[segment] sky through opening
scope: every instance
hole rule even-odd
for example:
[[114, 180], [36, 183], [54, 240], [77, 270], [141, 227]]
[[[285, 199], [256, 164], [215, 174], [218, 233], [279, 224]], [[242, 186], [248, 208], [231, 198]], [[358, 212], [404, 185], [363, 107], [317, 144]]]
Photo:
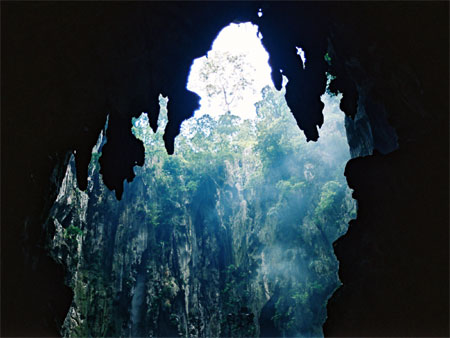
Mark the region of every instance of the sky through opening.
[[[258, 30], [258, 26], [249, 22], [237, 24], [232, 23], [221, 30], [212, 45], [212, 49], [205, 56], [195, 59], [192, 65], [186, 89], [197, 93], [201, 97], [200, 109], [195, 112], [196, 118], [206, 114], [216, 117], [225, 112], [218, 108], [224, 105], [224, 95], [231, 93], [227, 99], [232, 102], [229, 109], [233, 114], [245, 119], [248, 118], [252, 119], [256, 117], [254, 104], [261, 99], [261, 89], [268, 85], [272, 86], [271, 69], [268, 63], [269, 55], [262, 45], [261, 41], [262, 37]], [[209, 81], [214, 77], [215, 85], [219, 87], [223, 85], [222, 81], [225, 77], [231, 81], [225, 84], [228, 88], [213, 88], [205, 86], [205, 74], [202, 79], [202, 69], [204, 74], [205, 63], [215, 61], [206, 71], [210, 71], [206, 75]], [[229, 61], [234, 62], [238, 61], [238, 65], [230, 66]]]

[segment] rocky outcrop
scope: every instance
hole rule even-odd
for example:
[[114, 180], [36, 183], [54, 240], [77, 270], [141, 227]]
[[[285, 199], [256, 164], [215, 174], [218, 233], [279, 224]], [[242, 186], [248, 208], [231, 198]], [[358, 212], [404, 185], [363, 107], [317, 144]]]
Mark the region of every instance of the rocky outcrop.
[[[228, 191], [218, 191], [214, 181], [206, 181], [201, 188], [212, 193], [209, 197], [197, 196], [189, 206], [178, 205], [176, 214], [169, 219], [157, 220], [148, 208], [147, 201], [157, 197], [151, 192], [154, 187], [139, 177], [131, 184], [126, 186], [122, 201], [117, 201], [114, 196], [101, 182], [98, 171], [91, 171], [87, 192], [78, 190], [74, 176], [74, 158], [69, 163], [60, 193], [51, 212], [50, 224], [55, 227], [55, 232], [49, 243], [52, 256], [67, 267], [66, 283], [74, 290], [74, 299], [61, 330], [62, 336], [218, 336], [222, 335], [243, 336], [254, 336], [259, 331], [254, 319], [269, 295], [263, 291], [263, 284], [256, 282], [246, 286], [245, 280], [234, 281], [238, 276], [231, 275], [249, 268], [247, 245], [251, 234], [246, 234], [246, 201], [237, 192], [232, 181]], [[243, 290], [235, 289], [235, 283], [240, 283], [254, 294], [252, 309], [240, 309], [236, 315], [232, 312]], [[230, 209], [222, 204], [223, 199], [234, 204]], [[233, 263], [240, 267], [236, 271]]]
[[[79, 190], [75, 178], [75, 161], [72, 157], [46, 226], [48, 230], [48, 248], [53, 258], [66, 267], [66, 283], [74, 292], [74, 297], [61, 330], [62, 336], [120, 336], [249, 337], [269, 334], [266, 324], [270, 322], [283, 335], [322, 335], [326, 301], [338, 285], [336, 260], [333, 255], [331, 243], [343, 233], [354, 206], [341, 176], [335, 177], [334, 170], [318, 171], [317, 159], [322, 157], [326, 168], [342, 167], [344, 159], [333, 153], [327, 153], [325, 140], [321, 154], [317, 155], [302, 141], [305, 152], [305, 170], [298, 179], [294, 170], [285, 164], [283, 178], [260, 177], [263, 165], [252, 144], [256, 142], [250, 134], [239, 140], [248, 146], [236, 155], [220, 157], [217, 165], [189, 174], [190, 169], [180, 167], [180, 163], [187, 163], [186, 151], [195, 153], [185, 141], [179, 141], [177, 153], [169, 157], [165, 151], [162, 138], [167, 114], [164, 109], [156, 134], [152, 134], [145, 122], [139, 137], [146, 142], [147, 158], [144, 166], [136, 169], [136, 178], [125, 186], [122, 200], [118, 201], [102, 182], [99, 161], [105, 142], [102, 132], [92, 154], [86, 191]], [[286, 115], [278, 126], [292, 134], [291, 142], [301, 137], [288, 110], [283, 108]], [[337, 129], [338, 121], [330, 117], [327, 137], [344, 145], [342, 132]], [[202, 167], [215, 160], [211, 151], [201, 162]], [[266, 111], [268, 123], [273, 123], [270, 111]], [[272, 312], [267, 313], [268, 304], [272, 304]], [[211, 135], [219, 132], [212, 129], [207, 132]], [[277, 156], [277, 161], [287, 161]]]

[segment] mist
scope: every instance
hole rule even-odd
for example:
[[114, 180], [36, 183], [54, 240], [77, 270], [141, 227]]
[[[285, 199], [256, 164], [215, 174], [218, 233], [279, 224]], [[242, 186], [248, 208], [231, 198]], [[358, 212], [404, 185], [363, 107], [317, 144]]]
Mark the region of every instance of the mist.
[[344, 234], [356, 209], [343, 175], [344, 167], [350, 155], [345, 136], [344, 115], [338, 108], [340, 97], [324, 94], [324, 121], [318, 142], [307, 142], [286, 103], [283, 89], [278, 91], [268, 84], [261, 92], [262, 99], [255, 104], [256, 118], [242, 119], [229, 111], [214, 118], [205, 113], [183, 122], [182, 131], [175, 141], [175, 153], [169, 157], [164, 146], [163, 135], [167, 120], [167, 98], [160, 96], [160, 109], [156, 134], [149, 126], [147, 112], [132, 121], [132, 132], [145, 146], [145, 164], [135, 168], [136, 179], [125, 185], [122, 201], [118, 201], [102, 183], [98, 162], [105, 139], [102, 132], [93, 153], [89, 171], [89, 183], [87, 192], [80, 192], [73, 180], [75, 170], [72, 158], [63, 184], [64, 188], [51, 212], [51, 221], [58, 225], [53, 240], [49, 245], [51, 256], [66, 265], [68, 285], [75, 290], [74, 300], [63, 327], [63, 334], [70, 336], [227, 336], [240, 337], [273, 335], [274, 331], [267, 331], [267, 325], [275, 329], [278, 336], [323, 336], [322, 326], [326, 318], [326, 302], [340, 284], [337, 273], [338, 265], [331, 243]]
[[[257, 117], [255, 121], [244, 120], [230, 113], [223, 115], [216, 119], [207, 116], [194, 117], [184, 123], [181, 134], [177, 137], [175, 154], [166, 161], [189, 166], [188, 162], [199, 162], [192, 165], [191, 180], [182, 182], [186, 186], [197, 187], [190, 200], [185, 201], [186, 205], [195, 209], [197, 232], [216, 232], [217, 240], [231, 243], [232, 252], [217, 258], [234, 269], [243, 271], [249, 269], [243, 280], [235, 281], [252, 296], [251, 285], [260, 284], [269, 291], [266, 295], [266, 301], [275, 296], [278, 309], [273, 318], [283, 335], [308, 336], [322, 335], [321, 327], [326, 315], [325, 307], [327, 300], [339, 285], [337, 274], [338, 264], [332, 251], [332, 243], [346, 231], [350, 219], [354, 216], [355, 206], [343, 175], [344, 165], [351, 158], [345, 134], [344, 113], [338, 109], [341, 96], [333, 96], [327, 93], [321, 97], [324, 104], [324, 123], [320, 130], [319, 142], [307, 142], [284, 100], [284, 88], [278, 93], [271, 85], [262, 90], [263, 99], [256, 104]], [[167, 118], [166, 101], [161, 101], [160, 124], [164, 126]], [[186, 170], [172, 165], [168, 175], [179, 176]], [[305, 313], [310, 313], [309, 324], [300, 319], [301, 325], [294, 326]], [[149, 149], [147, 158], [151, 158], [155, 148]], [[302, 310], [309, 304], [314, 311]], [[255, 316], [262, 310], [255, 308]], [[235, 296], [246, 301], [250, 301], [242, 296]]]

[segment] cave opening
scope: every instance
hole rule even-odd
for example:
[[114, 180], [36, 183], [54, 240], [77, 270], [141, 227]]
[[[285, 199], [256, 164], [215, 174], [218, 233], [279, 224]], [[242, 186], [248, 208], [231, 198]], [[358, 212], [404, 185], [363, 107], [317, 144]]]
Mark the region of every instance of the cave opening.
[[[131, 116], [138, 117], [144, 111], [152, 112], [152, 127], [156, 130], [159, 93], [169, 97], [169, 122], [164, 135], [168, 152], [173, 153], [173, 141], [182, 120], [189, 118], [199, 98], [185, 89], [189, 68], [195, 58], [205, 54], [218, 31], [231, 21], [250, 20], [260, 25], [278, 91], [282, 88], [279, 68], [289, 79], [285, 97], [301, 129], [314, 141], [322, 121], [320, 96], [325, 86], [327, 70], [337, 78], [329, 87], [344, 94], [341, 102], [352, 159], [346, 165], [346, 178], [358, 203], [358, 216], [334, 246], [339, 263], [339, 275], [343, 285], [328, 302], [325, 336], [449, 336], [448, 278], [449, 274], [448, 179], [448, 78], [441, 75], [448, 72], [448, 2], [347, 3], [327, 2], [159, 2], [95, 5], [2, 1], [2, 51], [2, 157], [1, 334], [5, 336], [57, 336], [68, 313], [64, 330], [75, 335], [133, 335], [146, 327], [128, 327], [128, 323], [147, 323], [139, 309], [147, 303], [147, 266], [142, 265], [154, 251], [140, 251], [148, 233], [127, 221], [135, 219], [132, 202], [117, 202], [108, 190], [122, 194], [123, 179], [134, 180], [133, 163], [144, 164], [144, 146], [131, 132]], [[179, 309], [181, 289], [171, 301], [170, 287], [154, 282], [161, 298], [151, 306], [159, 332], [168, 332], [172, 326], [160, 304]], [[274, 294], [262, 309], [261, 334], [276, 336], [274, 317], [278, 294]], [[107, 144], [92, 151], [109, 112]], [[58, 248], [50, 250], [62, 264], [55, 263], [44, 246], [48, 232]], [[191, 308], [195, 328], [210, 308]], [[193, 300], [201, 294], [200, 305], [212, 294], [202, 290], [189, 293]], [[305, 50], [304, 70], [300, 65], [295, 46]], [[43, 225], [57, 196], [52, 216], [47, 229]], [[95, 166], [100, 155], [103, 174], [99, 175]], [[75, 175], [81, 188], [87, 195], [75, 192]], [[76, 171], [72, 162], [67, 170], [71, 153], [75, 152]], [[141, 226], [145, 221], [146, 211], [139, 213]], [[150, 272], [165, 277], [165, 269]], [[171, 247], [165, 239], [160, 246]], [[129, 239], [132, 246], [123, 245]]]
[[[55, 231], [49, 244], [50, 255], [67, 267], [66, 282], [74, 291], [74, 299], [61, 330], [63, 336], [323, 336], [322, 326], [326, 318], [326, 302], [339, 285], [338, 264], [331, 244], [346, 232], [349, 220], [354, 217], [356, 207], [343, 175], [345, 163], [350, 159], [344, 124], [344, 115], [338, 108], [342, 95], [334, 95], [324, 89], [324, 122], [318, 142], [307, 142], [285, 100], [287, 78], [283, 77], [282, 90], [275, 90], [270, 77], [269, 56], [262, 45], [258, 27], [249, 22], [226, 26], [217, 37], [206, 57], [194, 60], [186, 88], [201, 95], [200, 109], [182, 124], [180, 134], [175, 138], [175, 153], [168, 156], [163, 138], [168, 121], [168, 97], [159, 96], [160, 112], [147, 112], [132, 120], [132, 132], [145, 146], [145, 164], [135, 168], [136, 179], [125, 184], [122, 200], [118, 201], [113, 193], [103, 185], [98, 161], [106, 140], [106, 125], [93, 149], [86, 192], [79, 190], [76, 183], [74, 159], [70, 160], [60, 192], [50, 214], [49, 221]], [[149, 126], [150, 114], [158, 114], [158, 127], [155, 133]], [[305, 52], [298, 46], [299, 67], [306, 67]]]

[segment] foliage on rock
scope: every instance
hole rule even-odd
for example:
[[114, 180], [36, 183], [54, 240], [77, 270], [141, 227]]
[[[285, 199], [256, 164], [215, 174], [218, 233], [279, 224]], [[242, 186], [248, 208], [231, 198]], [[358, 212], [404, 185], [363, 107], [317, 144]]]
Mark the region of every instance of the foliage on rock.
[[[65, 189], [53, 207], [49, 222], [56, 230], [49, 237], [50, 253], [67, 267], [67, 284], [73, 288], [75, 296], [62, 330], [63, 336], [222, 336], [245, 337], [261, 335], [261, 314], [269, 303], [274, 304], [274, 311], [269, 319], [284, 336], [322, 335], [321, 327], [326, 317], [326, 302], [339, 284], [337, 273], [338, 264], [332, 250], [332, 242], [344, 233], [355, 208], [343, 177], [343, 168], [349, 154], [337, 147], [346, 147], [342, 116], [330, 113], [323, 129], [324, 133], [318, 143], [307, 143], [284, 101], [284, 93], [267, 86], [263, 91], [263, 100], [257, 104], [257, 120], [242, 120], [228, 112], [216, 119], [206, 115], [186, 121], [176, 143], [174, 156], [167, 155], [162, 138], [167, 120], [166, 99], [161, 98], [158, 130], [153, 134], [145, 114], [133, 121], [133, 133], [145, 144], [146, 160], [144, 167], [135, 167], [136, 179], [125, 186], [122, 200], [118, 201], [102, 183], [97, 162], [104, 142], [102, 134], [93, 152], [87, 192], [78, 191], [73, 178], [74, 164], [72, 159], [67, 171]], [[78, 239], [76, 245], [68, 243], [74, 238]]]

